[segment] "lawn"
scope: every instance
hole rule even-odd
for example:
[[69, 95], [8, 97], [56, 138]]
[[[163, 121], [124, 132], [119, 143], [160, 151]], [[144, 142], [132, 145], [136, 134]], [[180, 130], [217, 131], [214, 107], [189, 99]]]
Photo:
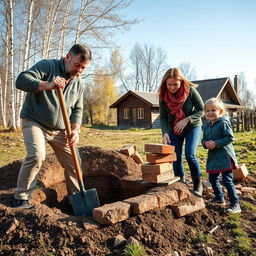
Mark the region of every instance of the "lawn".
[[[161, 143], [161, 133], [160, 129], [136, 129], [122, 130], [107, 128], [94, 128], [82, 127], [81, 132], [79, 146], [97, 146], [108, 149], [119, 150], [123, 145], [132, 144], [136, 146], [138, 151], [145, 161], [144, 144], [149, 143]], [[23, 158], [25, 154], [25, 150], [21, 131], [13, 132], [7, 132], [2, 129], [0, 132], [0, 167], [4, 166], [13, 161]], [[256, 168], [256, 131], [246, 132], [235, 133], [235, 140], [234, 145], [238, 160], [239, 163], [245, 163], [250, 172], [255, 172]], [[204, 171], [207, 152], [201, 145], [199, 145], [197, 154], [199, 159], [202, 170]], [[51, 147], [47, 146], [47, 153], [52, 153]], [[187, 169], [186, 164], [185, 167]]]

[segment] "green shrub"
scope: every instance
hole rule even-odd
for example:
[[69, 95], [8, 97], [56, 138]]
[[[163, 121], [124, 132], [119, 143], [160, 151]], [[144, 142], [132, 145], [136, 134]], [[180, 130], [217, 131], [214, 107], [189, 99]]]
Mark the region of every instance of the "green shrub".
[[129, 243], [131, 244], [127, 244], [124, 249], [124, 255], [127, 256], [147, 256], [145, 248], [144, 249], [143, 245], [134, 243]]

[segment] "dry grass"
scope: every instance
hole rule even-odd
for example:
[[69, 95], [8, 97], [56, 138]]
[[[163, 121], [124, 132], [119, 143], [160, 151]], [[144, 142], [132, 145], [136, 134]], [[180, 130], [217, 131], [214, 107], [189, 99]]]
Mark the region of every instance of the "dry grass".
[[[124, 145], [128, 144], [132, 144], [136, 146], [139, 153], [145, 161], [144, 144], [149, 143], [161, 143], [161, 133], [160, 129], [137, 129], [121, 130], [104, 127], [100, 128], [94, 128], [82, 127], [81, 132], [79, 146], [96, 146], [109, 149], [118, 150]], [[25, 155], [25, 150], [23, 142], [22, 131], [12, 132], [7, 132], [2, 129], [0, 132], [0, 167], [1, 167], [15, 160], [22, 159]], [[236, 139], [234, 145], [239, 163], [245, 163], [250, 172], [255, 172], [256, 168], [256, 132], [243, 132], [234, 134]], [[202, 170], [204, 171], [207, 154], [207, 150], [203, 149], [201, 145], [199, 145], [197, 154], [199, 159]], [[47, 153], [52, 153], [50, 146], [47, 146]], [[187, 168], [186, 164], [184, 168]]]

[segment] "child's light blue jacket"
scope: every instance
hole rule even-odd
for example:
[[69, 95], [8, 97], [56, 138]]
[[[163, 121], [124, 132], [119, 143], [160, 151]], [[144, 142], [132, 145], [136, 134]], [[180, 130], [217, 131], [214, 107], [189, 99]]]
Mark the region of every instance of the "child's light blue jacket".
[[234, 137], [232, 129], [231, 124], [227, 116], [220, 117], [213, 125], [208, 119], [205, 123], [203, 127], [203, 133], [202, 144], [205, 149], [205, 142], [211, 140], [215, 141], [217, 148], [208, 151], [208, 155], [206, 168], [207, 172], [215, 172], [218, 170], [224, 170], [231, 167], [230, 164], [232, 158], [236, 167], [238, 165], [235, 153], [233, 146]]

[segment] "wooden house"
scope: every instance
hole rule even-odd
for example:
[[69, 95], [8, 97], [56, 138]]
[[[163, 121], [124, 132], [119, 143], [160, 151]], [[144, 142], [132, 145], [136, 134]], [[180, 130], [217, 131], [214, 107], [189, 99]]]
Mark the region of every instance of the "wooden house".
[[[119, 128], [129, 128], [133, 127], [146, 128], [160, 128], [159, 113], [159, 100], [156, 92], [147, 92], [129, 91], [121, 97], [109, 107], [111, 108], [117, 108], [117, 124]], [[230, 112], [234, 112], [238, 111], [243, 108], [243, 107], [237, 93], [238, 88], [237, 75], [234, 80], [236, 85], [234, 87], [229, 77], [212, 79], [192, 81], [198, 85], [197, 89], [201, 96], [204, 102], [208, 99], [213, 97], [221, 99], [224, 103], [227, 111]]]

